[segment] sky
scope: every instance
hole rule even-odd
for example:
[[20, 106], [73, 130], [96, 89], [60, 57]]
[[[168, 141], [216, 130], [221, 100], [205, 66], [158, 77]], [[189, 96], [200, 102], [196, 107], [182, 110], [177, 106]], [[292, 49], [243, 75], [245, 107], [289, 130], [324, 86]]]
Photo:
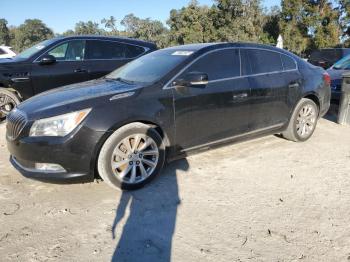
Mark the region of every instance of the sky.
[[[150, 18], [159, 20], [165, 23], [168, 17], [171, 9], [178, 9], [188, 4], [190, 0], [100, 0], [62, 0], [58, 1], [46, 0], [14, 0], [6, 1], [2, 0], [0, 14], [0, 18], [4, 18], [8, 21], [9, 25], [13, 25], [17, 26], [24, 22], [25, 19], [36, 18], [41, 19], [49, 27], [57, 33], [61, 33], [69, 29], [74, 29], [75, 24], [80, 21], [86, 21], [91, 20], [100, 23], [101, 19], [113, 16], [119, 21], [127, 14], [132, 13], [141, 18]], [[280, 5], [280, 0], [262, 0], [263, 6], [268, 8], [275, 5]], [[198, 0], [199, 4], [212, 5], [214, 0]]]

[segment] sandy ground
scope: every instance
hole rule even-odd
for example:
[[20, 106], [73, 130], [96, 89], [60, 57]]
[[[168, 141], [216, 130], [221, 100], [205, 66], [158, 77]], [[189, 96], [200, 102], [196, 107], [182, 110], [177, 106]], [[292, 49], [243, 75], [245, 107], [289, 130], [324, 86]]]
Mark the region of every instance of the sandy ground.
[[350, 127], [341, 126], [322, 118], [312, 139], [305, 143], [293, 143], [274, 136], [270, 136], [204, 153], [173, 163], [150, 185], [138, 191], [124, 193], [111, 189], [102, 182], [98, 183], [70, 185], [52, 185], [25, 179], [10, 166], [4, 138], [4, 124], [0, 128], [0, 261], [111, 261], [316, 261], [350, 261]]

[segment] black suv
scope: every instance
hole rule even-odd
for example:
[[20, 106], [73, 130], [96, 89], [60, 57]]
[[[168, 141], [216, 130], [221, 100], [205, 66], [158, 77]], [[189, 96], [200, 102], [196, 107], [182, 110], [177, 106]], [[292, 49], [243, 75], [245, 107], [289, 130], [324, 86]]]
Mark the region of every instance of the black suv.
[[3, 59], [0, 63], [0, 118], [7, 116], [10, 111], [20, 102], [32, 96], [47, 90], [66, 85], [85, 81], [102, 77], [117, 68], [144, 54], [154, 51], [157, 48], [155, 44], [134, 39], [116, 37], [94, 36], [72, 36], [68, 37], [60, 37], [44, 41], [24, 51], [12, 59]]
[[134, 189], [144, 185], [155, 177], [161, 170], [165, 162], [226, 143], [263, 135], [281, 133], [284, 137], [293, 141], [304, 141], [310, 138], [315, 130], [318, 118], [326, 113], [330, 105], [330, 77], [323, 69], [313, 66], [294, 55], [284, 50], [262, 45], [238, 43], [214, 43], [179, 46], [155, 51], [131, 62], [103, 78], [53, 90], [34, 97], [22, 103], [8, 115], [7, 130], [7, 140], [12, 164], [25, 176], [41, 180], [61, 181], [66, 180], [92, 180], [97, 173], [110, 185], [117, 188]]

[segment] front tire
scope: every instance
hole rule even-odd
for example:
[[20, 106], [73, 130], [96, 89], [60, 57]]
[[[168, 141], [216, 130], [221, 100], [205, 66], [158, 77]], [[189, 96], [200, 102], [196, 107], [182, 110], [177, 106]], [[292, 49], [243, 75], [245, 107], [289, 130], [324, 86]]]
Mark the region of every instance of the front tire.
[[114, 132], [105, 142], [99, 154], [97, 166], [99, 174], [104, 181], [111, 187], [128, 190], [133, 190], [142, 187], [153, 179], [160, 173], [165, 161], [165, 147], [162, 138], [155, 129], [142, 123], [132, 123], [122, 127]]
[[286, 130], [282, 134], [283, 137], [289, 140], [296, 142], [303, 142], [309, 139], [313, 134], [315, 130], [317, 123], [319, 112], [318, 106], [313, 101], [309, 99], [303, 98], [297, 105], [293, 113], [288, 126]]

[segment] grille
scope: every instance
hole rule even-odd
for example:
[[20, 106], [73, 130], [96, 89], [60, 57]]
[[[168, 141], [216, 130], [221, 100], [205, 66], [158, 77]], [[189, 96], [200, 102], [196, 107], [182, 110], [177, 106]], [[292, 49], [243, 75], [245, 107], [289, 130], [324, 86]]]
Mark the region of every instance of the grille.
[[13, 140], [17, 139], [23, 130], [27, 122], [27, 120], [26, 115], [22, 112], [18, 110], [15, 109], [8, 115], [7, 120], [7, 130], [6, 134], [8, 139]]

